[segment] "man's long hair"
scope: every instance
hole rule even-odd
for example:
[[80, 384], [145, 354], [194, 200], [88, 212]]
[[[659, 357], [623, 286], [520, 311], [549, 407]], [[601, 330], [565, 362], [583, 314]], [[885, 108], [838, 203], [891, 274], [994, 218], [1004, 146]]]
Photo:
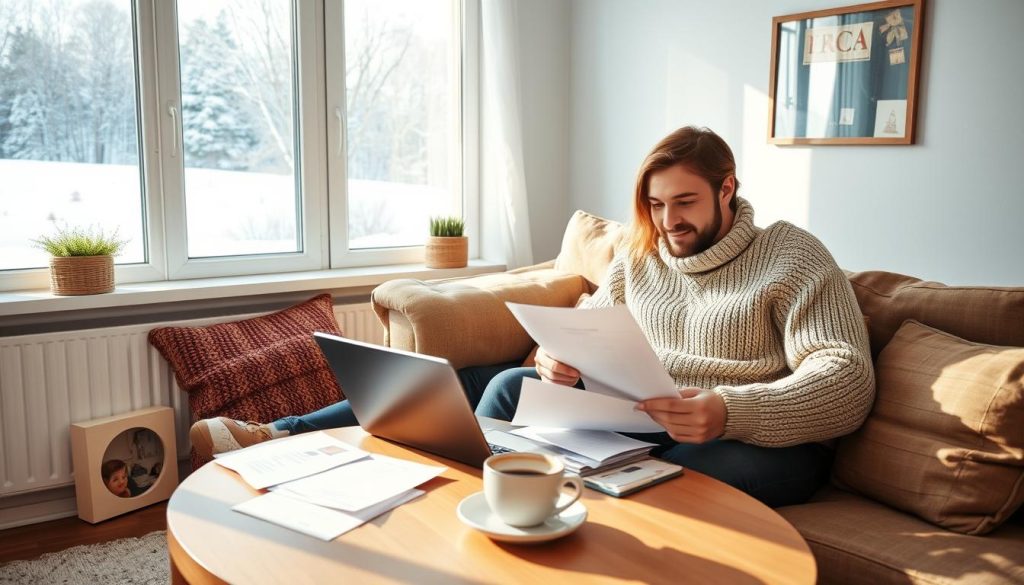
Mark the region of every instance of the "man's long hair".
[[[731, 176], [735, 177], [736, 167], [732, 151], [723, 139], [708, 128], [686, 126], [673, 132], [661, 140], [646, 157], [641, 165], [636, 178], [633, 206], [633, 214], [626, 241], [626, 246], [631, 257], [638, 260], [657, 249], [658, 231], [651, 217], [650, 204], [648, 200], [650, 175], [676, 165], [682, 165], [686, 170], [703, 178], [711, 185], [713, 195], [717, 197], [725, 180]], [[736, 211], [736, 195], [740, 185], [739, 180], [735, 178], [735, 189], [730, 204], [730, 210]]]

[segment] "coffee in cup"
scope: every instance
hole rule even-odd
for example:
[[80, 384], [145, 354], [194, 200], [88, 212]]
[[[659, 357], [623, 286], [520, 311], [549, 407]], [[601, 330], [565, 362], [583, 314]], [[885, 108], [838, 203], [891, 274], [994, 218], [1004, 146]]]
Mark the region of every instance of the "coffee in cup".
[[[511, 526], [527, 527], [541, 524], [551, 517], [563, 511], [579, 499], [584, 485], [578, 475], [565, 473], [564, 464], [556, 457], [538, 453], [504, 453], [491, 456], [484, 462], [483, 469], [484, 496], [489, 506], [502, 522]], [[558, 504], [565, 485], [571, 485], [574, 489], [568, 500]]]

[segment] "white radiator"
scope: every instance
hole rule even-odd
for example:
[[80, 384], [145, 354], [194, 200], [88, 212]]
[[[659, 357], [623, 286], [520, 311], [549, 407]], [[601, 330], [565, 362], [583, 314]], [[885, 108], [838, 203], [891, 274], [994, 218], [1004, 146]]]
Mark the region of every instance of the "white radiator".
[[[28, 335], [0, 338], [0, 497], [73, 484], [69, 424], [157, 405], [171, 406], [175, 409], [178, 453], [183, 457], [189, 450], [187, 433], [190, 422], [187, 397], [179, 388], [167, 363], [147, 341], [148, 331], [156, 327], [171, 325], [197, 326], [246, 318], [257, 315], [231, 315], [233, 316]], [[346, 337], [377, 344], [383, 343], [383, 330], [368, 303], [334, 306], [334, 312]]]

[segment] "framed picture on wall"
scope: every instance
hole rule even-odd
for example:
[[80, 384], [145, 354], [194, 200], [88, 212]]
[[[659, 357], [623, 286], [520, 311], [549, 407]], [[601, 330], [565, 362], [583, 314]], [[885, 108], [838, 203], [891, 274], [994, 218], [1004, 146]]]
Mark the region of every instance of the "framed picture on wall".
[[772, 44], [769, 89], [769, 143], [782, 145], [805, 144], [871, 144], [904, 145], [914, 143], [921, 51], [924, 0], [891, 0], [860, 5], [781, 16], [772, 18]]

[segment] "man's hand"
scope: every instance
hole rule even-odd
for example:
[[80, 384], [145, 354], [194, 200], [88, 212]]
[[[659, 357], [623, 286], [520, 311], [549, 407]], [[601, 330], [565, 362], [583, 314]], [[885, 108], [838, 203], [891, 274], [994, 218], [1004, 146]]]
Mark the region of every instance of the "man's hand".
[[539, 347], [535, 356], [536, 370], [543, 380], [554, 383], [569, 386], [573, 386], [578, 382], [580, 375], [577, 370], [552, 358], [542, 347]]
[[727, 415], [725, 404], [722, 398], [710, 390], [693, 387], [679, 389], [679, 397], [649, 399], [638, 403], [636, 408], [647, 413], [656, 422], [664, 427], [673, 440], [683, 443], [703, 443], [720, 437], [724, 432]]

